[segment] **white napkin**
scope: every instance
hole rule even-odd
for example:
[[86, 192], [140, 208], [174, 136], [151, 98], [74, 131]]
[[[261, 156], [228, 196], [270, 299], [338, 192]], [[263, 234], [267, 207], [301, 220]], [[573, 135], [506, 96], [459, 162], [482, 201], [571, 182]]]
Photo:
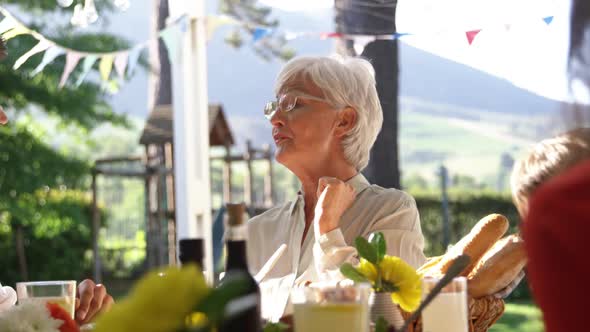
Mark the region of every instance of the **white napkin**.
[[0, 285], [0, 312], [1, 312], [10, 308], [16, 304], [17, 300], [17, 295], [15, 291], [12, 287], [8, 286], [4, 286], [3, 288], [1, 284]]

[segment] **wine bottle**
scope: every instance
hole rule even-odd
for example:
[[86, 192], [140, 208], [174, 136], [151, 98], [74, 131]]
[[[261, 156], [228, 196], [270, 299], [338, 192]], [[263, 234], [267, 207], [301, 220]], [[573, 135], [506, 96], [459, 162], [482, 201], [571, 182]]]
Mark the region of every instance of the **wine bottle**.
[[197, 238], [187, 238], [179, 240], [179, 259], [182, 265], [186, 265], [190, 263], [195, 263], [202, 272], [203, 270], [204, 246], [203, 239]]
[[227, 215], [226, 222], [226, 270], [223, 278], [219, 284], [223, 284], [224, 280], [240, 275], [244, 280], [245, 286], [244, 291], [237, 297], [233, 299], [227, 304], [225, 312], [227, 317], [220, 323], [219, 332], [241, 331], [246, 332], [258, 332], [262, 331], [261, 315], [260, 308], [260, 291], [257, 283], [248, 270], [246, 246], [247, 242], [247, 230], [244, 217], [245, 213], [245, 204], [226, 204]]

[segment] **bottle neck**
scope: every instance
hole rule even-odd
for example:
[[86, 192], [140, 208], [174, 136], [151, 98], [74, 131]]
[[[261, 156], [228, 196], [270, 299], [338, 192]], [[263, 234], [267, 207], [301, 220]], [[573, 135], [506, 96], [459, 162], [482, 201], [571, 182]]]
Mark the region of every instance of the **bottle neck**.
[[226, 263], [226, 271], [235, 270], [240, 270], [248, 272], [247, 256], [246, 249], [246, 240], [227, 240], [226, 245], [227, 254]]
[[234, 269], [248, 271], [247, 260], [246, 246], [247, 234], [247, 230], [246, 225], [241, 225], [239, 226], [232, 226], [228, 227], [226, 234], [226, 248], [227, 252], [226, 265], [226, 271]]

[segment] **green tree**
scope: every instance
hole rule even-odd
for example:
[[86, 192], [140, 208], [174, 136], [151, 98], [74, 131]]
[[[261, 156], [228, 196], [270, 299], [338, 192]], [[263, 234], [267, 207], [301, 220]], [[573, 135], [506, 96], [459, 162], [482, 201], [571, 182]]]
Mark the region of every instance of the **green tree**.
[[[244, 35], [251, 39], [258, 28], [273, 29], [279, 25], [279, 21], [275, 19], [270, 19], [271, 10], [270, 8], [259, 4], [257, 0], [220, 0], [219, 11], [235, 18], [241, 22], [246, 22], [247, 24], [236, 26], [225, 39], [228, 44], [236, 48], [241, 47], [244, 43]], [[295, 55], [295, 51], [287, 45], [287, 41], [284, 36], [271, 33], [260, 40], [252, 46], [255, 53], [265, 60], [269, 61], [274, 58], [279, 58], [283, 60], [289, 60]]]
[[[83, 261], [84, 251], [90, 248], [89, 228], [90, 223], [89, 198], [82, 193], [88, 188], [89, 161], [67, 153], [59, 142], [53, 141], [41, 129], [45, 121], [55, 122], [59, 132], [74, 127], [79, 133], [86, 133], [102, 123], [126, 125], [126, 119], [115, 114], [106, 100], [106, 93], [98, 83], [86, 82], [78, 87], [66, 86], [60, 89], [58, 85], [65, 62], [64, 56], [59, 57], [36, 76], [31, 77], [30, 72], [41, 60], [42, 54], [35, 55], [17, 71], [12, 69], [14, 62], [38, 42], [31, 35], [22, 35], [7, 41], [8, 56], [0, 65], [0, 103], [9, 113], [12, 122], [0, 128], [0, 224], [1, 236], [9, 243], [18, 236], [10, 233], [15, 229], [23, 230], [24, 246], [17, 246], [17, 257], [6, 256], [1, 263], [0, 278], [4, 282], [14, 281], [15, 275], [3, 275], [12, 271], [23, 271], [22, 259], [26, 258], [31, 269], [29, 278], [52, 278], [79, 277], [83, 270], [71, 264]], [[9, 0], [4, 2], [25, 12], [34, 13], [34, 23], [26, 22], [33, 29], [59, 44], [76, 50], [94, 52], [112, 51], [129, 46], [126, 42], [112, 35], [80, 33], [65, 24], [51, 22], [51, 14], [72, 10], [59, 7], [54, 0]], [[111, 8], [110, 1], [96, 1], [103, 16]], [[48, 262], [57, 262], [57, 257], [63, 258], [55, 269], [47, 269]], [[32, 121], [17, 121], [26, 116]], [[62, 256], [64, 250], [74, 254]], [[83, 139], [79, 143], [88, 144], [89, 140]], [[54, 191], [62, 194], [49, 196]], [[74, 77], [80, 73], [75, 70]]]

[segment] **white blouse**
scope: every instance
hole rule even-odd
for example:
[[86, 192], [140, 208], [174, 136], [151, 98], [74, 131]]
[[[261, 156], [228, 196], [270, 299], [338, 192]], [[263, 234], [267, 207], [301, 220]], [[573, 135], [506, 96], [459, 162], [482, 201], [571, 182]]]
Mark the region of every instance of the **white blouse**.
[[273, 208], [251, 219], [248, 223], [248, 262], [251, 273], [256, 274], [276, 250], [283, 244], [287, 244], [287, 249], [267, 276], [260, 284], [262, 299], [262, 315], [265, 319], [276, 322], [282, 316], [293, 312], [289, 301], [289, 292], [295, 286], [302, 285], [308, 282], [327, 281], [342, 278], [338, 270], [344, 262], [359, 262], [353, 240], [358, 236], [368, 237], [372, 232], [383, 232], [387, 245], [387, 254], [400, 257], [415, 268], [421, 266], [426, 259], [423, 253], [424, 239], [421, 229], [419, 215], [414, 199], [404, 192], [394, 189], [386, 189], [369, 183], [363, 175], [359, 173], [347, 182], [356, 190], [356, 199], [341, 217], [339, 228], [322, 235], [314, 234], [314, 227], [310, 227], [301, 246], [301, 241], [305, 227], [304, 200], [300, 193], [296, 200]]

